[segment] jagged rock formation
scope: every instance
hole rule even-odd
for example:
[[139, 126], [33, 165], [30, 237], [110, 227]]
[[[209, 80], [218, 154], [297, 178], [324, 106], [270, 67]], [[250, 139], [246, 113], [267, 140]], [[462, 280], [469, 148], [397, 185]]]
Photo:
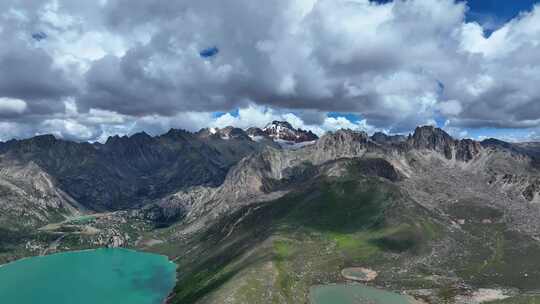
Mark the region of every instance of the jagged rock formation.
[[412, 147], [419, 150], [424, 149], [428, 150], [432, 150], [443, 153], [447, 159], [452, 159], [453, 154], [452, 149], [456, 143], [452, 137], [442, 130], [431, 126], [423, 126], [416, 129], [413, 135], [409, 138], [408, 143], [410, 143]]
[[469, 139], [459, 140], [455, 140], [449, 135], [441, 129], [430, 126], [425, 126], [417, 128], [412, 136], [407, 141], [411, 146], [412, 148], [420, 150], [424, 149], [436, 151], [442, 153], [448, 159], [455, 159], [465, 161], [471, 160], [480, 153], [481, 145], [477, 142]]

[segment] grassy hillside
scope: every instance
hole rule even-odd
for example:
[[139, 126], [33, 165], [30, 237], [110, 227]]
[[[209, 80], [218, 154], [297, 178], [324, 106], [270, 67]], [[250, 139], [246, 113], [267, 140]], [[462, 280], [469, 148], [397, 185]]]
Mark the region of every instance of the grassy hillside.
[[[340, 271], [347, 266], [367, 266], [376, 268], [387, 279], [393, 276], [393, 267], [403, 264], [413, 256], [429, 251], [428, 243], [443, 232], [443, 228], [428, 216], [428, 212], [406, 200], [396, 186], [380, 178], [350, 175], [343, 178], [321, 178], [298, 187], [303, 190], [292, 193], [276, 201], [269, 202], [242, 210], [218, 224], [185, 246], [186, 254], [179, 257], [179, 279], [173, 303], [220, 302], [231, 299], [235, 303], [306, 303], [310, 286], [341, 281]], [[167, 245], [160, 249], [166, 253], [178, 252], [183, 249]]]

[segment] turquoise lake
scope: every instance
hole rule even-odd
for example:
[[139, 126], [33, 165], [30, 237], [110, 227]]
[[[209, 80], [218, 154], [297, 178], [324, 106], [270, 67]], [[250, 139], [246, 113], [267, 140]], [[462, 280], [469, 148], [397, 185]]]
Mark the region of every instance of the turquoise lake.
[[310, 293], [311, 303], [314, 304], [411, 304], [408, 298], [399, 294], [379, 289], [358, 284], [336, 284], [334, 285], [325, 285], [313, 287]]
[[0, 303], [5, 304], [161, 304], [175, 285], [176, 265], [172, 263], [164, 256], [122, 249], [98, 249], [94, 250], [64, 253], [47, 256], [24, 259], [0, 267]]

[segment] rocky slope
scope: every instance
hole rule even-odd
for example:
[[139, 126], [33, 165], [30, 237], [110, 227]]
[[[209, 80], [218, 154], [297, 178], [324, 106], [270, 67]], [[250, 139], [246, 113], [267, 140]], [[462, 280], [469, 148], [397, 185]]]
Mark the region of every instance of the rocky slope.
[[0, 162], [4, 164], [0, 170], [0, 226], [4, 227], [8, 226], [13, 227], [30, 227], [56, 220], [64, 216], [76, 215], [86, 210], [66, 193], [59, 189], [56, 180], [48, 174], [34, 162], [24, 163], [10, 163], [6, 166], [4, 158], [0, 158]]

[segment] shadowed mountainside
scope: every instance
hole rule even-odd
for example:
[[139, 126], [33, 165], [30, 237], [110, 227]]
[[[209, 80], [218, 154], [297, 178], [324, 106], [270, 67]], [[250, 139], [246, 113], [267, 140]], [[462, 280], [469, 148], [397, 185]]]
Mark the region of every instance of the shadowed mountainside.
[[179, 130], [172, 130], [165, 134], [157, 137], [152, 137], [144, 133], [135, 134], [129, 137], [111, 137], [103, 144], [78, 143], [57, 139], [50, 135], [39, 136], [25, 140], [13, 140], [0, 145], [0, 156], [3, 166], [8, 167], [14, 163], [33, 164], [52, 178], [57, 186], [86, 208], [98, 211], [123, 209], [137, 206], [182, 188], [197, 185], [216, 186], [222, 183], [228, 169], [242, 158], [260, 149], [261, 145], [245, 137], [225, 139], [204, 136], [200, 133], [191, 133]]

